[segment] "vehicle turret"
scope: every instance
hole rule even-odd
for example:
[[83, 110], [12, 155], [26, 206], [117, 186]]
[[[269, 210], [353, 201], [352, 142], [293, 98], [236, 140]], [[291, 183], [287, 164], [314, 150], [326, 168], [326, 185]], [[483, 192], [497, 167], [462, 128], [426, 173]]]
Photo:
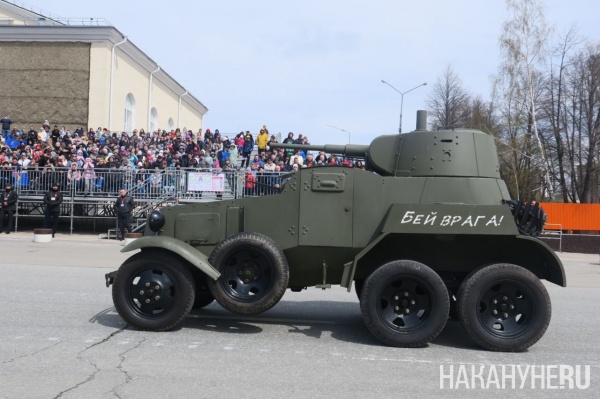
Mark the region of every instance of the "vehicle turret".
[[319, 145], [308, 145], [277, 143], [269, 145], [274, 148], [286, 148], [315, 151], [323, 151], [330, 154], [339, 154], [349, 157], [365, 158], [367, 168], [383, 176], [442, 177], [442, 176], [465, 177], [500, 178], [496, 146], [493, 137], [480, 131], [467, 129], [436, 131], [427, 131], [426, 126], [426, 111], [419, 111], [417, 127], [415, 131], [403, 134], [383, 135], [375, 138], [370, 145], [335, 145], [331, 144]]

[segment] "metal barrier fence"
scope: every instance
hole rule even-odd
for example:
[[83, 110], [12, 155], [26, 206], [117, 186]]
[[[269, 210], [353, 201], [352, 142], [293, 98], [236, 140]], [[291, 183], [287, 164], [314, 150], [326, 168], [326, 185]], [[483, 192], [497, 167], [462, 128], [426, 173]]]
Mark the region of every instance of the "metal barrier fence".
[[171, 169], [147, 171], [143, 169], [133, 170], [101, 169], [93, 171], [75, 168], [44, 167], [46, 168], [29, 168], [19, 171], [4, 168], [0, 169], [0, 190], [9, 182], [15, 187], [19, 197], [15, 223], [15, 229], [19, 224], [19, 218], [42, 217], [44, 213], [43, 197], [53, 183], [57, 183], [64, 199], [60, 209], [60, 218], [70, 220], [70, 232], [74, 231], [74, 220], [81, 219], [89, 220], [95, 224], [97, 220], [115, 218], [114, 202], [121, 187], [126, 188], [136, 204], [132, 217], [134, 225], [142, 226], [148, 212], [159, 206], [174, 205], [179, 203], [209, 201], [267, 195], [279, 192], [285, 173], [266, 172], [262, 173], [249, 173], [244, 170], [200, 169]]
[[134, 199], [148, 201], [160, 198], [169, 197], [183, 201], [201, 200], [210, 198], [227, 199], [276, 194], [281, 186], [284, 173], [268, 172], [251, 173], [241, 170], [203, 169], [169, 169], [149, 171], [143, 169], [135, 170], [131, 169], [121, 170], [114, 169], [86, 170], [79, 168], [56, 168], [40, 168], [17, 171], [9, 169], [0, 169], [0, 188], [4, 187], [8, 182], [12, 183], [20, 197], [35, 197], [44, 195], [53, 183], [57, 183], [65, 198], [70, 197], [76, 200], [101, 197], [106, 198], [116, 197], [120, 188], [124, 187]]

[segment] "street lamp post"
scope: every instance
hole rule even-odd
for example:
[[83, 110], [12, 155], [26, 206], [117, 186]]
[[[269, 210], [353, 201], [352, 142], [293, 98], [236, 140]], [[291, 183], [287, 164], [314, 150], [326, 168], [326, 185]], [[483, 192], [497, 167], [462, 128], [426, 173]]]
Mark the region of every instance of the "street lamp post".
[[348, 134], [348, 144], [350, 144], [351, 143], [350, 138], [351, 138], [350, 135], [351, 134], [350, 132], [338, 127], [331, 125], [326, 125], [329, 127], [339, 130]]
[[425, 82], [407, 91], [403, 92], [400, 91], [393, 86], [385, 80], [381, 80], [381, 82], [387, 85], [393, 89], [401, 95], [401, 105], [400, 112], [399, 129], [399, 133], [402, 133], [402, 121], [403, 103], [403, 99], [404, 95], [422, 86], [424, 86], [428, 84]]

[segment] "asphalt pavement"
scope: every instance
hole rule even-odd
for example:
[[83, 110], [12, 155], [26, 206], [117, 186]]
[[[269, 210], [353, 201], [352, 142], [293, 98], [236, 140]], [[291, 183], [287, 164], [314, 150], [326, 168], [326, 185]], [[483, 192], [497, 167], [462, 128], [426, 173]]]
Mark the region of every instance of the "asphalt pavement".
[[[229, 313], [215, 303], [189, 314], [181, 329], [160, 333], [138, 331], [126, 325], [114, 310], [110, 290], [104, 286], [104, 274], [117, 268], [129, 255], [120, 253], [121, 243], [92, 236], [58, 234], [52, 243], [34, 243], [30, 232], [0, 236], [0, 398], [303, 398], [503, 397], [520, 398], [577, 397], [600, 398], [600, 320], [594, 306], [600, 299], [600, 256], [584, 254], [558, 254], [564, 263], [569, 287], [563, 288], [546, 283], [553, 305], [552, 321], [544, 337], [525, 353], [496, 353], [483, 350], [470, 341], [457, 321], [450, 320], [439, 337], [423, 349], [386, 348], [372, 337], [363, 322], [355, 293], [338, 287], [324, 291], [313, 288], [297, 293], [287, 291], [281, 302], [268, 312], [254, 317], [243, 317]], [[585, 375], [567, 377], [566, 383], [551, 376], [561, 370], [590, 371], [586, 385]], [[545, 377], [521, 378], [518, 372], [535, 369]], [[492, 371], [502, 374], [506, 384], [495, 384]], [[506, 370], [517, 370], [517, 377], [506, 376]], [[569, 379], [581, 384], [569, 387]]]

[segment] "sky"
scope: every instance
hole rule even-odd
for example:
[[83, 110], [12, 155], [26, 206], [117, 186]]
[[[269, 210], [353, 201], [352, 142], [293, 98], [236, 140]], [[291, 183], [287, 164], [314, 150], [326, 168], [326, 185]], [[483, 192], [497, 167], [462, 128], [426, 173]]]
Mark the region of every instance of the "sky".
[[[500, 60], [498, 41], [502, 25], [507, 15], [504, 0], [211, 0], [109, 0], [97, 1], [65, 0], [28, 0], [25, 5], [65, 18], [105, 18], [210, 109], [204, 117], [204, 128], [234, 134], [242, 130], [257, 133], [264, 124], [271, 134], [292, 132], [308, 136], [312, 144], [336, 143], [368, 144], [377, 135], [398, 133], [402, 95], [380, 81], [386, 81], [404, 94], [402, 132], [415, 130], [416, 110], [426, 109], [426, 102], [439, 75], [450, 65], [460, 78], [465, 89], [472, 95], [487, 98], [490, 91], [490, 77], [497, 73]], [[547, 22], [560, 34], [575, 25], [581, 35], [596, 42], [600, 41], [600, 3], [596, 0], [545, 0]], [[429, 84], [405, 93], [424, 82]]]

